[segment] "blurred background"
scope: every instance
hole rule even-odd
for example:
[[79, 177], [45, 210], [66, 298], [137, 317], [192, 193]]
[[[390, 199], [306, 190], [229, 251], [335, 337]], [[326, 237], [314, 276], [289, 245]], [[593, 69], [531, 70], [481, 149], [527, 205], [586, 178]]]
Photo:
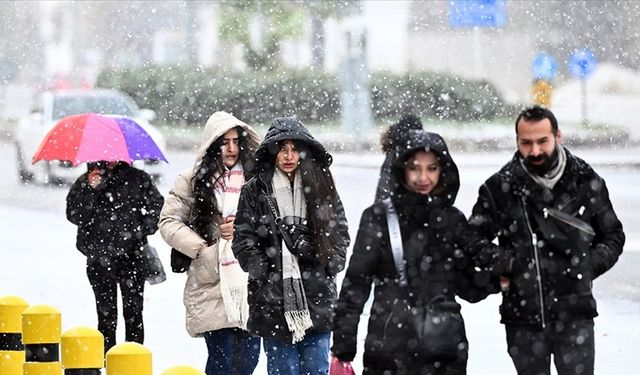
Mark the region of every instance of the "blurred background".
[[[606, 179], [614, 205], [628, 235], [624, 254], [614, 269], [596, 281], [595, 291], [602, 316], [597, 321], [597, 373], [640, 374], [636, 358], [640, 337], [628, 328], [640, 324], [640, 175], [640, 125], [635, 123], [640, 115], [640, 1], [562, 1], [488, 0], [415, 1], [288, 1], [238, 1], [0, 1], [0, 171], [0, 224], [3, 248], [0, 266], [0, 295], [19, 295], [33, 303], [51, 303], [64, 310], [66, 324], [95, 324], [95, 313], [82, 255], [74, 250], [76, 228], [64, 219], [68, 184], [87, 168], [74, 168], [67, 162], [31, 162], [38, 145], [57, 120], [74, 113], [92, 112], [133, 117], [154, 139], [171, 163], [147, 160], [140, 166], [156, 177], [160, 191], [166, 195], [179, 172], [192, 165], [206, 118], [219, 109], [231, 112], [264, 133], [274, 117], [296, 114], [334, 154], [333, 170], [354, 239], [361, 212], [372, 203], [379, 169], [384, 158], [379, 145], [380, 132], [408, 112], [421, 117], [426, 129], [443, 134], [461, 171], [461, 186], [456, 205], [468, 215], [477, 198], [478, 187], [510, 158], [515, 148], [514, 119], [524, 106], [536, 103], [550, 107], [558, 117], [565, 144], [592, 165]], [[183, 330], [184, 313], [180, 300], [185, 279], [170, 273], [166, 282], [145, 291], [147, 344], [153, 352], [156, 370], [181, 362], [202, 368], [207, 353], [202, 341], [190, 339]], [[469, 373], [513, 374], [498, 316], [498, 295], [478, 305], [464, 305], [471, 348]], [[150, 238], [168, 269], [170, 249], [157, 233]], [[359, 344], [363, 343], [366, 319], [362, 319]], [[261, 361], [259, 374], [267, 373]]]
[[[156, 111], [155, 123], [169, 132], [177, 127], [188, 140], [189, 129], [202, 126], [212, 111], [224, 109], [253, 124], [264, 125], [277, 116], [295, 113], [308, 124], [320, 126], [327, 131], [339, 129], [345, 134], [369, 135], [371, 126], [389, 125], [405, 112], [414, 112], [432, 124], [473, 124], [459, 129], [484, 133], [488, 125], [511, 124], [515, 113], [524, 105], [538, 102], [551, 106], [563, 124], [588, 122], [622, 143], [634, 138], [632, 121], [640, 109], [640, 27], [635, 21], [640, 11], [640, 3], [632, 1], [515, 1], [504, 0], [430, 1], [247, 1], [90, 1], [35, 1], [0, 2], [0, 113], [5, 137], [10, 137], [16, 122], [33, 110], [34, 95], [49, 90], [107, 88], [120, 90], [132, 97], [138, 106]], [[573, 61], [578, 51], [590, 58]]]

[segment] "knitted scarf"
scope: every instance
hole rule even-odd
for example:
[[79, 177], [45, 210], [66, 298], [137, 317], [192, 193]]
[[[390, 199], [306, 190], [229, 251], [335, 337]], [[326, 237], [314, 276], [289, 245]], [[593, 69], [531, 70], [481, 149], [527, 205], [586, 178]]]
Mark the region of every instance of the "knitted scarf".
[[[284, 313], [288, 328], [292, 333], [292, 343], [300, 342], [304, 337], [306, 330], [313, 326], [301, 277], [300, 270], [297, 259], [283, 243], [282, 247], [283, 297], [284, 301]], [[276, 168], [272, 181], [272, 185], [278, 208], [281, 217], [298, 217], [302, 219], [306, 219], [306, 207], [300, 173], [296, 170], [294, 179], [293, 190], [286, 174]]]
[[[248, 277], [246, 273], [242, 270], [232, 251], [232, 241], [219, 238], [218, 244], [220, 285], [221, 292], [228, 320], [232, 322], [240, 321], [242, 327], [245, 328], [249, 311], [247, 297], [248, 293], [247, 289]], [[231, 170], [225, 170], [214, 187], [215, 195], [218, 207], [222, 214], [222, 223], [226, 222], [227, 218], [232, 217], [236, 215], [237, 207], [241, 188], [244, 183], [244, 175], [241, 163], [237, 163]]]
[[558, 161], [555, 167], [550, 170], [543, 176], [539, 176], [535, 174], [530, 172], [527, 168], [522, 158], [520, 158], [520, 162], [523, 168], [530, 177], [539, 185], [550, 190], [552, 190], [556, 183], [559, 181], [563, 174], [566, 164], [567, 159], [565, 150], [563, 146], [557, 143], [556, 147], [558, 154]]

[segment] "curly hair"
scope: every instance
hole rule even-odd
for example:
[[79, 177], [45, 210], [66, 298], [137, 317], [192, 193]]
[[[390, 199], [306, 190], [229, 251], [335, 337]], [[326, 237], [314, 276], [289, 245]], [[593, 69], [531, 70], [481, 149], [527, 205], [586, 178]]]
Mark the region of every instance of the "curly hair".
[[410, 130], [419, 130], [423, 128], [423, 125], [419, 117], [413, 114], [407, 114], [402, 116], [398, 122], [390, 126], [382, 132], [380, 142], [383, 153], [387, 153], [394, 147], [400, 144], [405, 133]]

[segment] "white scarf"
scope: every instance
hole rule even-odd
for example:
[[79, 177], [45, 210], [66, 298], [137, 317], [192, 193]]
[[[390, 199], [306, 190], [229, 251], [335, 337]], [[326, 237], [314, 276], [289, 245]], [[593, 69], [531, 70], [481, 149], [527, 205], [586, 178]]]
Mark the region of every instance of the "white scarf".
[[520, 157], [520, 162], [523, 168], [530, 177], [539, 185], [550, 190], [552, 190], [557, 182], [559, 181], [563, 174], [564, 170], [566, 166], [566, 154], [565, 150], [563, 146], [557, 143], [556, 147], [558, 154], [558, 162], [555, 167], [547, 172], [544, 176], [540, 176], [536, 174], [530, 172], [524, 164], [524, 160]]
[[[289, 329], [292, 333], [292, 343], [300, 342], [305, 337], [305, 331], [313, 326], [306, 298], [297, 257], [291, 253], [287, 246], [281, 243], [282, 253], [283, 293], [285, 319]], [[300, 173], [295, 171], [293, 190], [286, 174], [276, 168], [272, 181], [272, 185], [281, 219], [290, 216], [306, 219], [306, 207]]]
[[[248, 293], [247, 289], [248, 275], [241, 268], [232, 251], [232, 241], [219, 238], [218, 244], [220, 283], [220, 287], [227, 317], [230, 322], [240, 321], [242, 328], [246, 328], [247, 319], [249, 312], [249, 308], [247, 298]], [[226, 170], [220, 178], [214, 187], [215, 196], [217, 201], [217, 205], [222, 214], [222, 224], [228, 218], [236, 215], [241, 188], [244, 183], [244, 174], [241, 163], [236, 163], [231, 170]]]

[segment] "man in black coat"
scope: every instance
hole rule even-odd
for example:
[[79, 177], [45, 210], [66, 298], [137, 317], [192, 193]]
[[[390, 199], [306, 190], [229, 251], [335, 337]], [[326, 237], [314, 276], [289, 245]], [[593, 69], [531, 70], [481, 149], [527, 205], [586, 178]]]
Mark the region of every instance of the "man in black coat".
[[143, 251], [143, 247], [147, 244], [147, 237], [156, 231], [159, 216], [164, 200], [148, 174], [123, 162], [101, 162], [89, 163], [87, 172], [77, 179], [67, 196], [67, 220], [78, 226], [76, 247], [87, 257], [87, 275], [94, 292], [98, 317], [98, 329], [105, 337], [105, 353], [116, 343], [117, 305], [117, 286], [120, 285], [127, 341], [143, 343], [144, 333], [142, 313], [144, 285], [148, 270]]
[[622, 253], [625, 237], [622, 226], [613, 209], [605, 182], [586, 162], [572, 154], [561, 145], [562, 136], [554, 114], [546, 108], [535, 106], [522, 110], [516, 121], [517, 151], [511, 161], [484, 183], [479, 190], [479, 198], [473, 209], [470, 224], [477, 233], [489, 242], [498, 237], [498, 245], [493, 253], [485, 254], [482, 260], [489, 268], [497, 268], [503, 275], [499, 281], [503, 298], [500, 308], [501, 322], [505, 324], [508, 350], [519, 375], [549, 374], [552, 353], [558, 374], [593, 374], [594, 354], [593, 318], [597, 316], [596, 303], [592, 294], [592, 281], [612, 267]]

